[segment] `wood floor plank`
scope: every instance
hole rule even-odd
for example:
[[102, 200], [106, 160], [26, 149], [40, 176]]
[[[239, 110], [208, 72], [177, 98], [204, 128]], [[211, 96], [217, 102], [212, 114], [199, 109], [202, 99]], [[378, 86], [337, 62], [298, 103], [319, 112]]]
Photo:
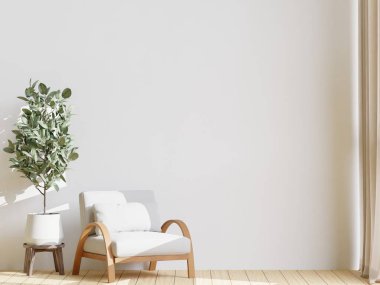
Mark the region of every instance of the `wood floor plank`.
[[54, 272], [48, 276], [41, 284], [52, 285], [61, 284], [62, 280], [63, 280], [69, 275], [71, 275], [71, 272], [67, 272], [63, 275], [59, 275], [59, 272]]
[[3, 282], [7, 281], [9, 278], [16, 274], [16, 271], [0, 271], [0, 283]]
[[32, 272], [34, 273], [22, 282], [25, 284], [42, 284], [46, 278], [47, 278], [54, 272], [52, 271], [34, 271], [36, 272]]
[[340, 278], [331, 271], [329, 270], [319, 270], [315, 272], [329, 285], [341, 285], [345, 284]]
[[175, 273], [176, 274], [175, 279], [175, 285], [193, 285], [194, 283], [194, 279], [192, 278], [188, 278], [187, 274], [187, 270], [176, 270]]
[[213, 270], [211, 271], [212, 281], [213, 285], [231, 285], [231, 283], [228, 272], [227, 270]]
[[249, 285], [250, 283], [250, 282], [245, 271], [243, 270], [229, 270], [228, 272], [230, 279], [232, 285]]
[[293, 270], [282, 270], [281, 272], [285, 278], [288, 283], [293, 285], [307, 285], [307, 283], [305, 280], [297, 271]]
[[140, 271], [138, 270], [124, 270], [121, 275], [119, 280], [117, 281], [117, 285], [134, 285], [137, 283], [140, 273]]
[[284, 284], [288, 284], [285, 278], [282, 273], [278, 270], [265, 270], [263, 271], [267, 279], [270, 283], [274, 283], [283, 285]]
[[[108, 277], [107, 270], [103, 275], [99, 282], [97, 283], [100, 284], [109, 284], [108, 281]], [[116, 285], [119, 280], [123, 272], [122, 270], [116, 270], [115, 275], [115, 281]]]
[[83, 278], [84, 279], [88, 272], [88, 270], [81, 270], [79, 274], [80, 275], [72, 275], [70, 271], [70, 274], [66, 275], [64, 279], [62, 280], [60, 284], [63, 285], [73, 285], [80, 284]]
[[326, 284], [326, 283], [315, 271], [309, 270], [302, 270], [298, 271], [300, 274], [305, 280], [309, 285], [317, 285]]
[[196, 275], [195, 282], [193, 282], [197, 285], [212, 285], [211, 272], [210, 270], [198, 270], [196, 271]]
[[174, 285], [175, 279], [175, 270], [159, 270], [157, 274], [156, 285]]
[[334, 270], [336, 271], [332, 271], [346, 284], [351, 285], [359, 285], [366, 284], [366, 283], [355, 276], [349, 271], [347, 270]]
[[361, 276], [361, 272], [359, 271], [353, 270], [349, 271], [357, 278], [361, 280], [364, 284], [369, 284], [369, 283], [368, 279]]
[[251, 284], [265, 284], [269, 283], [265, 275], [262, 270], [246, 270], [246, 274], [247, 274], [249, 281], [250, 279]]
[[[1, 281], [0, 282], [0, 284], [22, 284], [28, 277], [26, 274], [26, 273], [19, 271], [15, 272], [12, 272], [14, 273], [10, 275], [9, 274], [7, 279], [3, 281]], [[1, 280], [1, 273], [0, 275], [0, 281]]]
[[86, 275], [85, 278], [82, 279], [79, 284], [82, 285], [91, 285], [98, 284], [105, 272], [105, 270], [89, 270]]
[[140, 274], [136, 283], [136, 285], [154, 285], [156, 281], [157, 275], [157, 271], [151, 271], [144, 270], [140, 271]]
[[184, 277], [184, 278], [188, 276], [187, 274], [187, 270], [175, 270], [175, 276], [178, 277]]

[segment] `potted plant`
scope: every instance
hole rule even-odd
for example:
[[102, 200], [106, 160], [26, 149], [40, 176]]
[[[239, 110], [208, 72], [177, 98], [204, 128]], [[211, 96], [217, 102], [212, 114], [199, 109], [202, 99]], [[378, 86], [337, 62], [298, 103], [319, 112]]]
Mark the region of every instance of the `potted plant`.
[[21, 110], [20, 116], [16, 123], [16, 129], [11, 131], [16, 135], [15, 141], [8, 140], [8, 146], [4, 148], [5, 152], [12, 154], [10, 160], [12, 168], [23, 174], [22, 176], [30, 180], [36, 189], [43, 197], [43, 213], [38, 213], [28, 214], [25, 232], [25, 243], [40, 245], [45, 244], [60, 244], [63, 240], [63, 234], [60, 215], [59, 213], [46, 213], [46, 197], [49, 189], [53, 188], [58, 191], [60, 181], [66, 182], [64, 175], [70, 161], [78, 159], [77, 147], [74, 146], [72, 138], [69, 132], [69, 126], [71, 115], [70, 109], [67, 105], [67, 100], [71, 95], [71, 91], [68, 87], [62, 91], [58, 90], [51, 91], [45, 84], [39, 83], [36, 89], [37, 81], [33, 83], [31, 81], [25, 91], [25, 96], [16, 97], [28, 103]]

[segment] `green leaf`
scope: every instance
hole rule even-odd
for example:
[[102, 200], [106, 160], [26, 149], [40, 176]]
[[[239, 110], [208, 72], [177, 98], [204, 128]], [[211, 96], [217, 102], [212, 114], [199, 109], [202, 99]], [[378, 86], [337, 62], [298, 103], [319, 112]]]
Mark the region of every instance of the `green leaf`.
[[63, 175], [60, 175], [61, 180], [64, 182], [66, 182], [66, 180]]
[[47, 129], [48, 128], [46, 124], [44, 122], [40, 121], [38, 122], [41, 127], [45, 129]]
[[39, 92], [42, 94], [46, 95], [48, 92], [48, 90], [45, 84], [41, 83], [38, 85]]
[[33, 95], [33, 89], [30, 87], [25, 89], [25, 93], [26, 97], [31, 97], [29, 96]]
[[53, 91], [48, 94], [48, 96], [55, 96], [60, 93], [60, 90], [55, 90], [57, 91]]
[[37, 128], [38, 124], [38, 118], [36, 117], [34, 117], [32, 121], [32, 126], [33, 128]]
[[27, 102], [29, 102], [29, 101], [26, 97], [20, 96], [16, 97]]
[[62, 97], [66, 99], [70, 97], [71, 97], [71, 89], [69, 88], [65, 88], [62, 93]]
[[66, 141], [64, 137], [60, 137], [58, 140], [59, 147], [60, 146], [64, 146], [66, 142]]
[[14, 153], [14, 149], [9, 147], [5, 147], [4, 149], [3, 147], [3, 151], [9, 153]]
[[12, 130], [13, 133], [17, 135], [21, 134], [22, 133], [18, 130]]
[[13, 150], [15, 149], [15, 146], [12, 141], [8, 140], [8, 148], [9, 148]]
[[78, 153], [72, 152], [71, 154], [70, 152], [69, 159], [69, 160], [73, 161], [77, 159], [78, 159], [79, 156]]
[[22, 111], [27, 115], [33, 114], [32, 113], [29, 109], [25, 108], [22, 108]]
[[58, 91], [53, 91], [48, 94], [46, 98], [46, 102], [49, 103], [50, 103], [53, 98], [60, 93], [59, 89]]
[[30, 158], [32, 158], [32, 157], [28, 152], [24, 151], [21, 152], [26, 156]]
[[59, 186], [55, 183], [53, 183], [53, 187], [54, 187], [56, 191], [59, 191]]
[[[38, 82], [38, 80], [34, 82], [31, 86], [33, 88], [33, 90]], [[31, 82], [31, 81], [30, 80], [30, 82]]]
[[34, 160], [37, 161], [38, 159], [36, 151], [37, 150], [33, 147], [32, 146], [31, 153], [31, 154]]

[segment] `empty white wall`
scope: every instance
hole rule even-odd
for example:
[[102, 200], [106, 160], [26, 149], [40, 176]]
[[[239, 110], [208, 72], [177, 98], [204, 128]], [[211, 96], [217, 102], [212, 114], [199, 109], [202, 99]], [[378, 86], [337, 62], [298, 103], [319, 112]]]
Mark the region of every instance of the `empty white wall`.
[[[0, 140], [1, 148], [12, 134], [11, 129], [23, 103], [15, 97], [21, 95], [31, 76], [57, 88], [71, 87], [73, 91], [72, 103], [75, 114], [71, 129], [79, 147], [80, 159], [71, 165], [67, 187], [49, 197], [49, 208], [59, 207], [62, 211], [66, 236], [65, 265], [70, 268], [79, 232], [78, 192], [87, 190], [155, 189], [163, 218], [180, 218], [187, 222], [193, 234], [197, 268], [262, 268], [291, 269], [352, 268], [357, 266], [358, 250], [357, 161], [356, 84], [356, 1], [337, 0], [231, 1], [122, 1], [26, 1], [0, 1]], [[26, 213], [41, 210], [42, 198], [29, 189], [27, 182], [9, 170], [8, 155], [0, 152], [0, 268], [21, 268], [23, 261], [22, 237]], [[51, 266], [50, 256], [38, 257], [38, 267]]]

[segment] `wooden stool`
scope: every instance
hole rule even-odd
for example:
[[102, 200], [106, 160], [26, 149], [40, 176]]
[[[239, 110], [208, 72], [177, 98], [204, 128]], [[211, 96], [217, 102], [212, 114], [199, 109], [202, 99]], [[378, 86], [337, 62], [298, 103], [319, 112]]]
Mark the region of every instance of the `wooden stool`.
[[24, 273], [27, 273], [28, 276], [31, 276], [33, 272], [33, 266], [35, 259], [35, 253], [40, 252], [52, 252], [53, 254], [55, 269], [57, 273], [58, 271], [60, 275], [64, 275], [64, 269], [62, 249], [65, 245], [64, 243], [57, 245], [31, 245], [24, 243], [23, 245], [25, 249], [26, 247], [24, 266]]

